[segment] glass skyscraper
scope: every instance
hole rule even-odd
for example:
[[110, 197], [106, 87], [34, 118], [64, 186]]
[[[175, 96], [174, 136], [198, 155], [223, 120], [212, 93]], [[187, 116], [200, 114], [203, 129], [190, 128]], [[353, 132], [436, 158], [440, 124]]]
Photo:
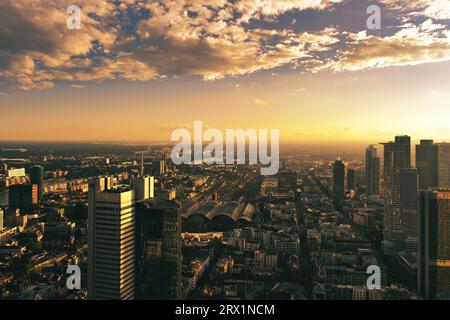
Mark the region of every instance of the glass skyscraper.
[[447, 188], [446, 190], [420, 191], [419, 229], [418, 256], [418, 293], [426, 299], [432, 299], [439, 298], [448, 299], [450, 296], [450, 192]]
[[402, 224], [401, 213], [401, 180], [402, 170], [411, 168], [411, 145], [409, 136], [397, 136], [394, 142], [384, 143], [384, 211], [383, 234], [383, 246], [385, 255], [391, 255], [403, 249], [404, 232]]

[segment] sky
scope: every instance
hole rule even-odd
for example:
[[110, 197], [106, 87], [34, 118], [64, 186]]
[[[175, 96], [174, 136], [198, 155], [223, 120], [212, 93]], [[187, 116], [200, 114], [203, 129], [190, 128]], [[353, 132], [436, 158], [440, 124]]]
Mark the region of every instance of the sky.
[[[450, 0], [296, 0], [271, 0], [149, 1], [127, 0], [9, 0], [0, 2], [0, 113], [3, 120], [0, 129], [0, 140], [117, 141], [168, 141], [173, 130], [180, 127], [192, 129], [194, 120], [202, 120], [206, 128], [256, 128], [279, 129], [282, 142], [305, 143], [374, 143], [390, 140], [397, 134], [409, 134], [415, 139], [432, 138], [438, 141], [450, 141]], [[70, 30], [67, 26], [68, 13], [64, 10], [74, 3], [81, 8], [81, 30]], [[367, 24], [369, 5], [377, 5], [381, 11], [381, 29], [369, 30]]]

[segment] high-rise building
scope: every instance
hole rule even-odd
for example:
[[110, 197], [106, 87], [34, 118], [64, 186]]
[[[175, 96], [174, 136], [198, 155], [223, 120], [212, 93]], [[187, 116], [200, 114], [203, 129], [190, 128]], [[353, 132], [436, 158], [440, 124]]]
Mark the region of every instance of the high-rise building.
[[437, 162], [438, 170], [438, 188], [450, 188], [450, 143], [437, 143], [438, 153], [438, 158]]
[[44, 170], [42, 166], [33, 166], [30, 171], [30, 180], [31, 184], [36, 184], [38, 189], [38, 201], [42, 201], [43, 191], [43, 190]]
[[135, 235], [136, 230], [135, 215], [135, 192], [128, 186], [121, 185], [112, 187], [110, 178], [96, 178], [89, 181], [89, 206], [88, 229], [88, 298], [95, 300], [124, 300], [135, 299], [135, 246], [136, 242]]
[[401, 210], [401, 218], [403, 227], [405, 232], [404, 237], [404, 248], [415, 252], [417, 248], [417, 212], [418, 180], [418, 170], [415, 168], [410, 168], [401, 170], [401, 184], [400, 188]]
[[144, 169], [145, 171], [144, 162], [144, 153], [142, 153], [141, 156], [141, 163], [140, 172], [140, 176], [143, 177], [144, 175]]
[[38, 189], [37, 185], [33, 184], [16, 184], [9, 187], [9, 195], [8, 201], [10, 209], [19, 209], [22, 211], [26, 211], [32, 209], [34, 205], [38, 203]]
[[333, 166], [333, 202], [336, 208], [338, 209], [342, 209], [342, 205], [343, 199], [345, 195], [345, 165], [339, 157], [334, 163]]
[[355, 189], [356, 187], [356, 173], [354, 169], [350, 169], [350, 167], [347, 172], [347, 189]]
[[141, 176], [139, 177], [133, 177], [131, 180], [131, 186], [134, 191], [135, 191], [136, 198], [136, 202], [139, 201], [151, 198], [154, 198], [154, 177], [150, 176]]
[[165, 174], [166, 170], [166, 161], [164, 160], [159, 160], [155, 162], [156, 168], [156, 172], [158, 175], [162, 175]]
[[416, 145], [416, 166], [418, 170], [419, 178], [419, 189], [424, 190], [431, 188], [437, 187], [438, 182], [437, 159], [438, 161], [437, 152], [437, 145], [433, 144], [433, 140], [421, 140], [419, 145]]
[[366, 149], [365, 170], [366, 168], [365, 174], [367, 193], [369, 195], [380, 195], [380, 159], [377, 155], [377, 150], [372, 144]]
[[163, 247], [162, 245], [163, 263], [164, 269], [163, 278], [167, 284], [167, 296], [173, 299], [181, 299], [181, 283], [182, 261], [181, 223], [181, 214], [179, 210], [179, 204], [172, 202], [173, 204], [164, 206], [163, 233]]
[[3, 162], [0, 168], [2, 169], [0, 170], [2, 174], [7, 175], [8, 171], [8, 164], [5, 162]]
[[95, 215], [96, 197], [97, 193], [102, 192], [106, 189], [110, 189], [111, 185], [111, 180], [108, 176], [107, 178], [98, 178], [90, 179], [88, 183], [88, 280], [87, 284], [88, 288], [88, 299], [95, 299], [94, 288], [94, 270], [95, 270], [94, 266], [95, 248], [94, 249], [95, 241]]
[[2, 231], [4, 227], [4, 212], [2, 208], [0, 208], [0, 231]]
[[181, 274], [182, 270], [181, 231], [181, 214], [179, 210], [180, 206], [177, 202], [159, 199], [149, 199], [137, 203], [137, 230], [138, 239], [137, 248], [138, 252], [137, 271], [138, 285], [138, 297], [144, 299], [181, 299]]
[[383, 243], [384, 253], [388, 255], [392, 255], [403, 249], [403, 242], [404, 234], [401, 217], [401, 174], [403, 169], [409, 169], [411, 166], [411, 145], [409, 136], [397, 136], [394, 142], [384, 143], [384, 211], [383, 234]]
[[419, 204], [418, 235], [418, 293], [426, 299], [435, 299], [441, 294], [447, 296], [450, 292], [450, 192], [447, 188], [446, 190], [437, 190], [421, 191]]

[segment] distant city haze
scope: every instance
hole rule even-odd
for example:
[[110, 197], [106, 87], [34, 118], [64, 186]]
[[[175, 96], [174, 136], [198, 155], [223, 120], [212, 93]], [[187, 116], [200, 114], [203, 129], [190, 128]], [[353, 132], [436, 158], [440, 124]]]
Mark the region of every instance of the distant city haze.
[[[205, 125], [223, 130], [227, 128], [280, 128], [280, 143], [319, 143], [342, 142], [367, 144], [385, 141], [398, 134], [408, 134], [417, 139], [433, 137], [437, 141], [445, 141], [450, 134], [448, 123], [450, 116], [450, 83], [448, 79], [449, 62], [409, 67], [400, 67], [373, 71], [338, 74], [294, 75], [285, 73], [275, 76], [256, 74], [244, 79], [228, 79], [206, 82], [196, 78], [168, 80], [158, 83], [115, 83], [93, 84], [86, 88], [78, 89], [64, 87], [47, 91], [18, 92], [0, 97], [0, 108], [5, 119], [20, 119], [20, 127], [13, 121], [5, 121], [0, 128], [1, 140], [64, 141], [131, 141], [146, 142], [169, 141], [171, 132], [177, 128], [184, 127], [190, 130], [194, 120], [202, 119]], [[299, 95], [295, 94], [296, 85], [308, 88]], [[250, 84], [253, 80], [261, 85], [255, 88]], [[255, 97], [262, 99], [267, 103], [262, 105]], [[243, 82], [239, 90], [234, 86]]]

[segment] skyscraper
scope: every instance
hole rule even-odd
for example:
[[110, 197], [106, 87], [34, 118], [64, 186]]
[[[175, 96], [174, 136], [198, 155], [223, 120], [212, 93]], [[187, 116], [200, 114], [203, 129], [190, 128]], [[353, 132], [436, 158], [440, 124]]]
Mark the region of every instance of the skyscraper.
[[36, 184], [38, 189], [38, 201], [41, 201], [43, 196], [43, 184], [44, 174], [44, 170], [42, 166], [33, 166], [30, 171], [30, 180], [31, 184]]
[[135, 193], [136, 198], [136, 202], [154, 197], [154, 177], [150, 176], [142, 176], [138, 177], [133, 177], [131, 180], [131, 186]]
[[87, 282], [88, 290], [88, 299], [95, 299], [94, 290], [94, 272], [95, 242], [95, 215], [96, 197], [97, 193], [102, 192], [106, 189], [109, 189], [111, 186], [111, 180], [108, 176], [107, 178], [98, 178], [90, 179], [88, 185], [88, 284]]
[[144, 175], [144, 169], [145, 171], [144, 164], [144, 153], [142, 153], [141, 156], [141, 163], [140, 172], [140, 176], [143, 177]]
[[166, 170], [166, 161], [164, 160], [156, 160], [156, 161], [152, 163], [153, 171], [155, 175], [160, 176], [164, 174], [165, 174]]
[[182, 262], [181, 239], [181, 214], [179, 210], [179, 204], [173, 201], [158, 199], [149, 199], [137, 203], [138, 229], [138, 241], [137, 246], [138, 254], [137, 273], [139, 286], [138, 290], [140, 298], [147, 299], [181, 299], [181, 282]]
[[439, 143], [438, 145], [437, 143], [438, 153], [438, 158], [437, 162], [438, 170], [438, 187], [441, 188], [450, 188], [450, 143]]
[[7, 175], [8, 169], [8, 164], [6, 162], [2, 162], [1, 166], [0, 167], [0, 172], [5, 175]]
[[22, 211], [26, 211], [32, 209], [33, 205], [37, 204], [38, 200], [38, 189], [37, 185], [33, 184], [16, 184], [9, 187], [9, 207], [13, 209], [19, 209]]
[[0, 231], [2, 231], [4, 227], [4, 212], [2, 208], [0, 208]]
[[176, 202], [171, 202], [171, 205], [166, 205], [164, 208], [163, 231], [163, 244], [162, 248], [163, 256], [163, 263], [164, 269], [163, 278], [167, 285], [167, 296], [173, 299], [181, 299], [181, 279], [182, 265], [181, 220], [181, 214], [179, 210], [179, 206]]
[[366, 168], [365, 174], [367, 193], [369, 195], [380, 195], [380, 159], [377, 155], [377, 150], [372, 144], [366, 149], [365, 170]]
[[411, 148], [409, 136], [397, 136], [394, 142], [384, 143], [384, 211], [383, 234], [383, 243], [384, 253], [388, 255], [394, 254], [403, 249], [403, 239], [404, 235], [401, 217], [401, 174], [403, 169], [409, 169], [411, 166]]
[[345, 195], [345, 165], [339, 157], [334, 163], [333, 166], [333, 202], [335, 206], [338, 210], [342, 209], [342, 205], [343, 199]]
[[449, 295], [450, 291], [450, 190], [446, 190], [421, 191], [419, 205], [420, 206], [418, 224], [419, 228], [418, 253], [418, 293], [426, 299], [432, 299], [441, 294]]
[[89, 182], [88, 252], [88, 299], [101, 300], [105, 299], [112, 300], [125, 300], [134, 299], [135, 295], [135, 201], [135, 192], [125, 185], [111, 187], [111, 178], [96, 178]]
[[438, 162], [437, 151], [437, 145], [433, 144], [433, 140], [421, 140], [419, 145], [416, 145], [416, 166], [418, 170], [419, 180], [419, 189], [424, 190], [431, 188], [437, 187], [438, 181], [437, 160]]
[[400, 199], [401, 199], [401, 218], [403, 227], [405, 232], [404, 237], [404, 248], [415, 252], [417, 248], [417, 214], [418, 172], [417, 168], [410, 168], [408, 169], [402, 169], [401, 174]]

